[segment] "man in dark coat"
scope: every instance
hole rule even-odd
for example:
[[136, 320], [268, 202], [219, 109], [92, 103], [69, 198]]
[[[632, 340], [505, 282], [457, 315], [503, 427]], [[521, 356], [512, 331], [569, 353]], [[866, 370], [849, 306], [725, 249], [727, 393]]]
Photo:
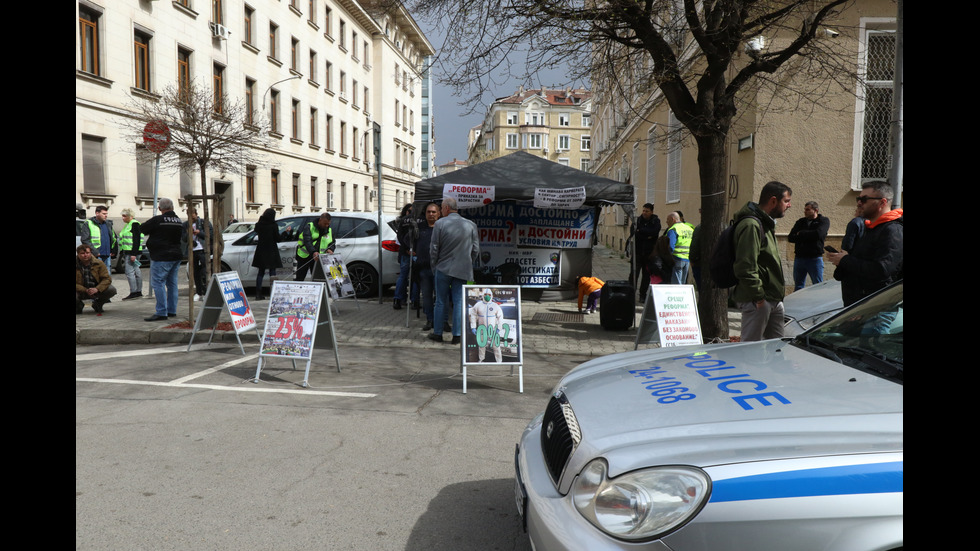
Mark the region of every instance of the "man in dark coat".
[[837, 267], [833, 277], [841, 282], [843, 303], [846, 307], [903, 277], [903, 242], [904, 224], [903, 209], [891, 209], [894, 198], [894, 191], [891, 185], [883, 181], [874, 181], [863, 184], [861, 194], [857, 199], [859, 207], [863, 207], [862, 216], [866, 219], [864, 235], [859, 238], [850, 252], [827, 253], [827, 258]]
[[633, 236], [635, 249], [634, 264], [634, 276], [639, 274], [639, 278], [636, 282], [639, 293], [640, 302], [644, 301], [650, 282], [650, 274], [647, 268], [650, 254], [654, 251], [661, 228], [661, 220], [653, 213], [654, 205], [649, 202], [642, 206], [641, 216], [636, 219]]
[[816, 201], [808, 201], [804, 207], [804, 216], [797, 221], [788, 236], [788, 241], [795, 244], [795, 255], [793, 272], [794, 278], [794, 290], [800, 290], [805, 286], [806, 276], [810, 275], [811, 283], [815, 284], [823, 281], [824, 266], [823, 257], [824, 252], [823, 247], [830, 225], [829, 219], [819, 213], [819, 207]]

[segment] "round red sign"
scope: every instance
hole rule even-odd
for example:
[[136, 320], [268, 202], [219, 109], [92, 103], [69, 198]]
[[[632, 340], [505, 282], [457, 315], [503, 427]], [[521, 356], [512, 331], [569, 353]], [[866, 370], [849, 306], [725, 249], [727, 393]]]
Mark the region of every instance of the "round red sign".
[[171, 138], [170, 131], [167, 125], [163, 121], [155, 120], [146, 124], [143, 131], [144, 145], [152, 152], [157, 153], [161, 153], [169, 146]]

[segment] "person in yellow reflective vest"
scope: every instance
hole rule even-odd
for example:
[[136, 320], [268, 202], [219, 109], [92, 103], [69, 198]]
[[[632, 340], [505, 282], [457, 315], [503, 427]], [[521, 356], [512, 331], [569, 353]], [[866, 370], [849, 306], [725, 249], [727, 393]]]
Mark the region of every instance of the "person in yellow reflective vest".
[[139, 262], [139, 258], [141, 254], [141, 244], [142, 236], [140, 223], [134, 218], [132, 209], [127, 208], [122, 210], [121, 215], [125, 225], [119, 236], [119, 254], [124, 256], [125, 273], [130, 287], [130, 293], [122, 300], [129, 300], [143, 296], [142, 291], [142, 275]]
[[666, 219], [668, 229], [666, 233], [669, 240], [671, 252], [675, 260], [670, 279], [670, 284], [686, 284], [690, 265], [689, 259], [691, 242], [693, 235], [693, 228], [682, 220], [679, 212], [671, 212]]
[[297, 244], [296, 255], [296, 281], [304, 281], [308, 272], [318, 264], [320, 253], [333, 254], [336, 244], [330, 227], [331, 217], [329, 213], [323, 213], [315, 223], [310, 223], [301, 230]]

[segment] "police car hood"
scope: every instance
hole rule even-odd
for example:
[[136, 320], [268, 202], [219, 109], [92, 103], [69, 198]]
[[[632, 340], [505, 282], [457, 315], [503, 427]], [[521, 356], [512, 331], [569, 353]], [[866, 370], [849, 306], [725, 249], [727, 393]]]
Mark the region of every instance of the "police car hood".
[[787, 342], [773, 341], [647, 350], [609, 356], [585, 363], [567, 374], [555, 390], [566, 395], [583, 437], [568, 467], [575, 473], [592, 457], [607, 457], [611, 475], [653, 465], [680, 464], [707, 466], [739, 462], [831, 455], [901, 451], [903, 443], [903, 386], [824, 358]]

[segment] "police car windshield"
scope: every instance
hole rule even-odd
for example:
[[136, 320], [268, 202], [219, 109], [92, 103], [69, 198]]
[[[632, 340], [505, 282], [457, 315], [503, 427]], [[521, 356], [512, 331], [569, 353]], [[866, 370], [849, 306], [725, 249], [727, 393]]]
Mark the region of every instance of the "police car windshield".
[[904, 347], [904, 317], [903, 298], [904, 284], [901, 282], [844, 311], [825, 322], [798, 336], [793, 340], [794, 344], [845, 364], [901, 383], [903, 379]]

